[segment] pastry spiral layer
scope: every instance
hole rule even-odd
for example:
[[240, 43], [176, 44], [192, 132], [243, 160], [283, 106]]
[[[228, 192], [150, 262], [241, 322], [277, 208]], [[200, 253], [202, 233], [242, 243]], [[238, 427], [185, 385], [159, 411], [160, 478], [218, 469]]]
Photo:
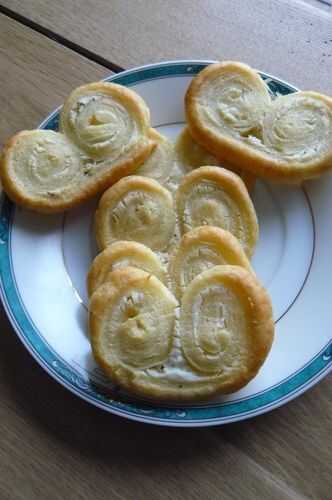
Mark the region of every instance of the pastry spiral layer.
[[217, 266], [198, 275], [188, 286], [183, 295], [179, 318], [177, 313], [178, 303], [169, 290], [155, 277], [141, 270], [129, 267], [115, 270], [109, 276], [108, 282], [103, 284], [92, 294], [89, 310], [90, 338], [95, 359], [112, 380], [123, 388], [136, 394], [160, 399], [189, 400], [202, 399], [213, 395], [232, 392], [241, 388], [254, 377], [264, 361], [270, 349], [274, 333], [271, 305], [266, 292], [251, 272], [236, 266]]
[[292, 162], [306, 163], [312, 161], [318, 156], [322, 155], [332, 147], [332, 108], [328, 106], [318, 93], [307, 92], [300, 92], [289, 95], [280, 97], [273, 102], [265, 116], [262, 125], [263, 142], [267, 150], [287, 161]]
[[168, 358], [172, 345], [175, 316], [176, 300], [166, 287], [155, 277], [141, 270], [129, 267], [113, 271], [108, 282], [98, 288], [92, 296], [89, 308], [89, 320], [92, 348], [97, 361], [112, 378], [123, 386], [129, 389], [140, 383], [140, 373], [146, 369], [163, 362]]
[[175, 285], [176, 293], [179, 298], [183, 295], [189, 283], [200, 273], [212, 267], [225, 264], [241, 266], [248, 270], [252, 269], [242, 247], [236, 238], [229, 232], [219, 228], [211, 226], [203, 226], [195, 229], [185, 234], [182, 238], [179, 245], [171, 259], [169, 269], [170, 276]]
[[149, 131], [150, 119], [149, 109], [139, 95], [127, 88], [113, 83], [97, 82], [78, 87], [69, 96], [63, 106], [60, 117], [60, 128], [73, 142], [91, 158], [113, 162], [124, 156], [128, 156], [133, 148], [137, 146], [140, 142], [144, 142]]
[[197, 227], [206, 225], [219, 227], [232, 233], [240, 242], [249, 258], [253, 253], [258, 237], [258, 225], [256, 213], [246, 188], [240, 178], [235, 174], [223, 168], [206, 166], [198, 168], [185, 176], [182, 181], [176, 195], [176, 202], [181, 232], [185, 233]]
[[[211, 64], [195, 77], [188, 89], [186, 96], [186, 110], [188, 114], [188, 123], [190, 127], [203, 127], [214, 132], [217, 136], [224, 133], [237, 138], [241, 136], [246, 137], [260, 126], [266, 108], [270, 103], [270, 98], [267, 87], [257, 73], [247, 66], [241, 63], [229, 62]], [[197, 125], [195, 120], [200, 121]]]
[[164, 250], [168, 245], [173, 234], [175, 223], [172, 195], [155, 180], [139, 176], [130, 176], [122, 179], [106, 191], [101, 198], [96, 214], [96, 235], [100, 249], [104, 249], [108, 245], [118, 240], [128, 240], [142, 243], [154, 250]]
[[301, 92], [279, 97], [271, 101], [265, 84], [256, 72], [244, 64], [233, 62], [225, 62], [210, 65], [193, 79], [187, 91], [185, 100], [188, 125], [195, 140], [222, 161], [227, 161], [239, 168], [260, 176], [283, 182], [298, 182], [318, 175], [332, 167], [332, 98], [315, 92]]
[[210, 389], [214, 388], [219, 392], [230, 392], [238, 389], [247, 383], [255, 375], [267, 356], [273, 340], [274, 328], [271, 303], [266, 292], [252, 273], [238, 266], [217, 266], [200, 274], [189, 284], [182, 298], [180, 321], [181, 344], [185, 358], [195, 372], [210, 376]]
[[47, 212], [57, 211], [69, 206], [71, 202], [76, 196], [76, 185], [82, 183], [82, 173], [79, 150], [63, 135], [52, 131], [40, 130], [20, 132], [7, 143], [2, 158], [1, 179], [6, 193], [16, 202], [37, 210]]
[[100, 254], [95, 257], [88, 274], [87, 281], [89, 296], [100, 286], [108, 280], [109, 276], [114, 270], [125, 267], [133, 267], [138, 268], [156, 276], [160, 281], [165, 282], [165, 272], [158, 257], [146, 245], [132, 241], [118, 241], [105, 248]]
[[107, 188], [122, 177], [133, 173], [149, 156], [157, 144], [150, 136], [149, 111], [143, 100], [132, 91], [118, 85], [107, 83], [94, 83], [77, 88], [67, 100], [61, 113], [60, 124], [63, 133], [43, 130], [25, 131], [18, 134], [9, 140], [4, 149], [0, 172], [4, 187], [9, 196], [16, 202], [34, 210], [44, 212], [57, 212], [72, 208]]

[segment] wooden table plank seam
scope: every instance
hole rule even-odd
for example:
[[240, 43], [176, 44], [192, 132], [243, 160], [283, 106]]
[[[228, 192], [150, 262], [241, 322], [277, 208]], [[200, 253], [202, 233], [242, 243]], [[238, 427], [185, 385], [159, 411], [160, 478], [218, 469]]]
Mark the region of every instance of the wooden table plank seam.
[[7, 7], [0, 4], [0, 13], [6, 16], [48, 38], [86, 58], [106, 68], [115, 73], [118, 73], [125, 70], [122, 67], [112, 62], [98, 54], [76, 43], [46, 27]]
[[227, 59], [240, 60], [260, 70], [274, 74], [302, 89], [331, 93], [330, 65], [332, 54], [332, 23], [331, 8], [314, 0], [278, 0], [257, 0], [253, 2], [246, 0], [221, 1], [209, 0], [202, 2], [187, 0], [180, 2], [173, 0], [139, 0], [134, 4], [129, 0], [114, 0], [110, 3], [103, 0], [56, 0], [0, 0], [0, 4], [45, 27], [83, 47], [124, 68], [133, 67], [162, 60], [185, 59]]

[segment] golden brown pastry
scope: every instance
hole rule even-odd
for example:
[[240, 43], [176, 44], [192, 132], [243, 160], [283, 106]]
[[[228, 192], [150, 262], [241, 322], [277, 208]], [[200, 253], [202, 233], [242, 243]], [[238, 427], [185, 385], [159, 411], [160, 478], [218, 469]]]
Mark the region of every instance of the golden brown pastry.
[[176, 294], [180, 299], [189, 283], [200, 273], [212, 267], [225, 264], [241, 266], [250, 271], [252, 271], [250, 264], [239, 241], [229, 232], [213, 226], [201, 226], [185, 234], [182, 238], [179, 245], [170, 261], [169, 272], [175, 286]]
[[173, 144], [162, 135], [154, 129], [150, 129], [149, 135], [152, 141], [156, 143], [156, 147], [151, 154], [137, 170], [136, 175], [146, 176], [159, 182], [160, 184], [165, 185], [171, 176], [174, 165], [174, 149]]
[[99, 161], [123, 163], [130, 161], [136, 153], [146, 146], [148, 134], [150, 130], [150, 115], [148, 107], [139, 95], [126, 87], [114, 83], [102, 82], [97, 82], [77, 87], [69, 96], [65, 102], [60, 115], [60, 129], [79, 148], [84, 151], [87, 157]]
[[82, 174], [79, 150], [63, 135], [52, 131], [35, 130], [31, 131], [24, 131], [17, 134], [7, 143], [3, 152], [0, 171], [3, 188], [10, 198], [19, 204], [38, 211], [47, 212], [55, 212], [68, 207], [81, 196], [77, 188], [77, 184], [84, 182], [84, 175]]
[[246, 254], [250, 257], [253, 253], [258, 237], [258, 224], [255, 210], [246, 188], [239, 176], [228, 170], [218, 167], [207, 166], [198, 168], [185, 176], [182, 181], [176, 195], [177, 210], [182, 234], [192, 230], [197, 227], [206, 225], [219, 227], [232, 233], [240, 242]]
[[165, 282], [165, 272], [159, 259], [150, 248], [140, 243], [132, 241], [118, 241], [105, 248], [100, 254], [95, 257], [88, 274], [87, 282], [89, 297], [99, 286], [108, 281], [110, 273], [117, 269], [125, 267], [136, 267], [156, 276], [160, 281]]
[[315, 92], [298, 92], [294, 94], [278, 97], [272, 102], [269, 96], [267, 87], [256, 71], [241, 63], [227, 61], [208, 66], [193, 79], [186, 94], [185, 102], [187, 119], [190, 131], [196, 141], [221, 160], [227, 161], [241, 169], [247, 170], [256, 175], [278, 181], [291, 183], [314, 177], [332, 168], [332, 98]]
[[140, 166], [136, 172], [136, 175], [142, 175], [152, 178], [156, 180], [174, 194], [180, 183], [183, 176], [186, 172], [185, 167], [178, 161], [176, 161], [176, 156], [174, 150], [174, 145], [165, 137], [158, 133], [155, 129], [151, 129], [149, 135], [151, 140], [155, 142], [157, 145], [147, 160]]
[[265, 115], [262, 124], [262, 140], [264, 153], [271, 155], [271, 164], [267, 168], [274, 171], [276, 176], [280, 175], [281, 180], [301, 180], [315, 176], [331, 168], [332, 154], [332, 98], [314, 92], [298, 92], [290, 95], [278, 97], [271, 105]]
[[217, 266], [198, 275], [188, 286], [182, 298], [180, 320], [180, 329], [181, 341], [184, 357], [195, 372], [206, 378], [205, 394], [222, 393], [232, 392], [244, 386], [254, 377], [266, 358], [272, 344], [274, 333], [274, 327], [271, 304], [268, 294], [252, 273], [238, 266]]
[[106, 191], [101, 198], [96, 214], [96, 231], [97, 241], [100, 249], [104, 249], [110, 244], [118, 240], [136, 241], [144, 244], [153, 250], [165, 250], [173, 234], [175, 225], [175, 216], [172, 197], [169, 191], [162, 187], [157, 181], [141, 176], [130, 176], [122, 179]]
[[93, 352], [97, 362], [116, 384], [135, 394], [161, 400], [166, 399], [180, 401], [201, 399], [238, 390], [254, 377], [264, 361], [270, 349], [274, 332], [271, 304], [265, 290], [251, 272], [236, 266], [217, 266], [198, 275], [188, 286], [183, 296], [179, 319], [176, 311], [178, 303], [169, 290], [155, 277], [141, 270], [133, 268], [122, 268], [110, 273], [108, 282], [98, 287], [91, 297], [89, 312], [89, 328]]
[[134, 172], [153, 151], [155, 143], [150, 137], [149, 111], [143, 100], [132, 91], [118, 85], [107, 83], [94, 83], [77, 88], [68, 98], [61, 113], [60, 124], [63, 134], [45, 130], [24, 131], [17, 134], [8, 141], [4, 149], [1, 162], [0, 174], [5, 191], [17, 203], [34, 210], [42, 212], [57, 212], [72, 208], [102, 191], [121, 178]]
[[147, 369], [164, 362], [168, 357], [172, 347], [175, 317], [176, 300], [168, 289], [154, 276], [141, 270], [129, 267], [113, 271], [108, 282], [100, 286], [92, 295], [89, 310], [89, 326], [92, 348], [96, 360], [105, 371], [117, 383], [123, 387], [134, 392], [150, 394], [151, 389], [153, 394], [153, 382], [151, 387]]
[[242, 178], [249, 192], [254, 188], [255, 178], [250, 172], [241, 170], [217, 159], [215, 156], [210, 153], [194, 140], [191, 135], [188, 127], [185, 127], [179, 135], [175, 145], [175, 150], [178, 164], [183, 165], [184, 172], [192, 171], [192, 169], [207, 165], [212, 166], [220, 166], [236, 173]]

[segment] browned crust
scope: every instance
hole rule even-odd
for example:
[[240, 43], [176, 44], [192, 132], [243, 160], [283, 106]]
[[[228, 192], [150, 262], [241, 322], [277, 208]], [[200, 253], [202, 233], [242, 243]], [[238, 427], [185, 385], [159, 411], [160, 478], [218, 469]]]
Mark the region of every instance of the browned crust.
[[111, 186], [123, 177], [134, 173], [139, 166], [146, 160], [156, 146], [156, 143], [150, 140], [143, 146], [141, 145], [134, 150], [130, 158], [125, 162], [115, 166], [110, 164], [110, 170], [103, 173], [90, 180], [76, 193], [66, 199], [53, 199], [49, 200], [31, 197], [21, 189], [19, 187], [12, 178], [10, 173], [9, 156], [11, 149], [15, 147], [16, 142], [24, 135], [28, 134], [32, 131], [22, 131], [10, 138], [5, 145], [2, 154], [0, 162], [0, 177], [4, 190], [11, 200], [24, 207], [42, 213], [56, 213], [65, 211], [81, 204]]
[[[217, 74], [220, 70], [238, 68], [245, 70], [250, 74], [255, 73], [250, 67], [243, 64], [230, 61], [226, 61], [221, 63], [211, 64], [201, 71], [192, 81], [185, 95], [185, 107], [187, 120], [190, 131], [195, 140], [222, 161], [226, 161], [241, 169], [246, 170], [257, 176], [267, 178], [275, 181], [287, 183], [295, 183], [318, 176], [332, 168], [332, 149], [316, 160], [306, 164], [295, 162], [291, 163], [273, 157], [231, 137], [218, 135], [201, 122], [197, 107], [197, 97], [203, 84]], [[332, 111], [332, 98], [328, 96], [309, 90], [306, 95], [318, 98], [324, 101]]]
[[251, 343], [252, 353], [247, 373], [243, 375], [242, 380], [237, 382], [236, 388], [245, 386], [251, 379], [255, 377], [266, 358], [271, 348], [274, 337], [274, 324], [272, 306], [269, 294], [254, 275], [243, 268], [236, 266], [217, 266], [212, 271], [226, 275], [230, 286], [235, 285], [241, 293], [243, 303], [246, 307], [252, 331]]
[[149, 138], [157, 143], [162, 143], [169, 142], [167, 138], [161, 134], [154, 128], [150, 128], [148, 134]]

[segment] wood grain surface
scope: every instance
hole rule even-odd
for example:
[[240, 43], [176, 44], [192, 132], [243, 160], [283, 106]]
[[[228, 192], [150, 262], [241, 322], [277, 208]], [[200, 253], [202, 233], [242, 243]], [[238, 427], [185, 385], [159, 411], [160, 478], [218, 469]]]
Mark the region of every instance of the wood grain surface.
[[266, 72], [277, 75], [304, 89], [312, 89], [332, 93], [331, 67], [332, 63], [332, 9], [316, 0], [308, 3], [300, 0], [161, 0], [85, 0], [23, 0], [1, 0], [0, 4], [4, 5], [125, 68], [164, 60], [184, 58], [227, 59], [240, 60]]
[[[210, 429], [169, 429], [134, 423], [102, 412], [75, 397], [54, 381], [37, 365], [18, 340], [1, 309], [0, 316], [0, 500], [220, 500], [330, 500], [332, 488], [332, 415], [331, 376], [286, 406], [252, 420]], [[243, 53], [252, 58], [250, 62], [265, 69], [278, 74], [301, 86], [300, 79], [313, 80], [326, 91], [332, 83], [310, 46], [301, 41], [310, 64], [303, 70], [303, 60], [295, 63], [292, 55], [286, 64], [280, 51], [281, 43], [289, 49], [298, 35], [284, 32], [284, 40], [278, 40], [274, 50], [274, 67], [261, 48], [252, 43], [250, 49], [243, 35], [239, 36], [235, 46], [226, 47], [227, 35], [232, 42], [236, 39], [229, 26], [226, 36], [222, 31], [226, 25], [219, 10], [219, 3], [226, 9], [226, 2], [195, 2], [190, 10], [191, 2], [135, 2], [137, 8], [130, 10], [128, 1], [24, 1], [9, 0], [7, 4], [32, 16], [45, 25], [51, 24], [72, 40], [87, 44], [90, 48], [117, 64], [130, 65], [171, 57], [216, 57], [224, 45], [227, 57], [239, 57]], [[76, 85], [105, 77], [109, 71], [42, 35], [0, 14], [0, 144], [19, 129], [35, 127]], [[308, 22], [308, 32], [312, 38], [326, 37], [322, 27], [331, 26], [324, 15], [313, 9], [312, 20], [315, 30], [310, 27], [309, 7], [303, 7], [302, 23]], [[266, 2], [268, 13], [274, 4], [276, 24], [281, 15], [276, 6], [283, 12], [284, 22], [289, 23], [285, 2]], [[240, 2], [248, 8], [249, 3], [262, 22], [263, 2]], [[219, 15], [221, 44], [218, 48], [211, 34], [218, 32], [214, 12]], [[197, 30], [210, 27], [211, 39], [196, 40]], [[272, 36], [266, 33], [270, 23], [267, 19], [267, 27], [262, 26], [266, 39], [265, 48], [270, 49]], [[146, 33], [159, 34], [156, 44], [148, 43]], [[291, 18], [299, 7], [299, 2], [293, 2], [288, 11]], [[186, 27], [179, 38], [177, 31], [184, 20]], [[108, 19], [99, 30], [96, 23], [104, 17]], [[248, 20], [247, 32], [259, 21]], [[236, 27], [238, 20], [233, 16], [231, 24]], [[93, 13], [93, 2], [99, 13]], [[174, 7], [180, 3], [178, 14]]]
[[50, 40], [19, 24], [4, 15], [0, 15], [0, 85], [1, 99], [0, 122], [0, 146], [12, 134], [23, 129], [36, 127], [48, 113], [61, 104], [66, 96], [74, 87], [87, 82], [98, 80], [110, 74], [110, 70], [105, 69]]

